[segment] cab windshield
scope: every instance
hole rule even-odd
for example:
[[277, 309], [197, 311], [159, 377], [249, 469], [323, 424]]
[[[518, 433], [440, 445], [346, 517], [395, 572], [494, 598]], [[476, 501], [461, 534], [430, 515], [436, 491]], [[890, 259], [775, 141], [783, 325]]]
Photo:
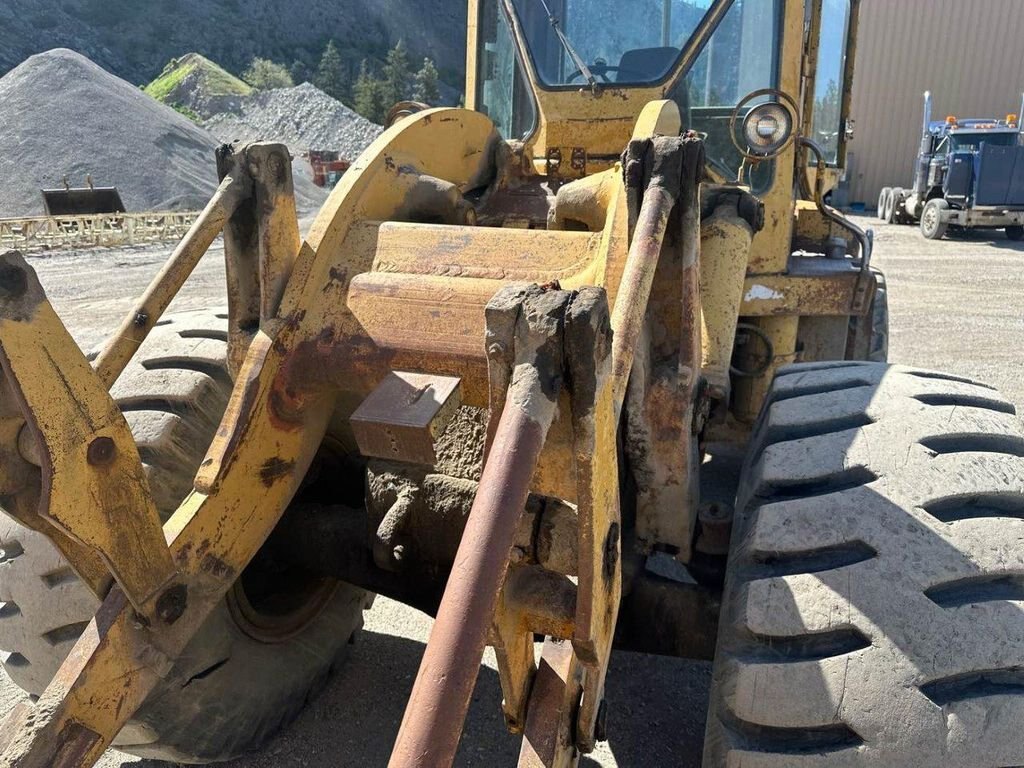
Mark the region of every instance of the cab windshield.
[[950, 135], [950, 143], [952, 151], [978, 151], [982, 143], [999, 146], [1015, 146], [1018, 142], [1019, 134], [1015, 132], [1005, 132], [997, 133], [980, 132], [976, 133], [955, 133]]
[[627, 85], [647, 85], [659, 82], [671, 72], [684, 46], [696, 29], [712, 4], [711, 0], [569, 0], [513, 0], [540, 83], [548, 87], [586, 85], [586, 76], [560, 39], [548, 10], [575, 52], [599, 83], [619, 83]]

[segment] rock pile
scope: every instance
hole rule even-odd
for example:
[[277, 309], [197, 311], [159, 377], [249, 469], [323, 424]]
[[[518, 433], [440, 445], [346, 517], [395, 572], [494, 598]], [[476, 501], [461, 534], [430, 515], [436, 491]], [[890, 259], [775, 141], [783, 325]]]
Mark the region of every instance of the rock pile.
[[[73, 186], [83, 186], [88, 174], [97, 186], [117, 186], [128, 211], [197, 209], [203, 207], [217, 186], [214, 153], [219, 142], [212, 134], [74, 51], [57, 49], [28, 58], [0, 80], [0, 217], [36, 216], [44, 213], [40, 189], [61, 186], [65, 176]], [[326, 194], [303, 178], [296, 177], [296, 194], [299, 207], [307, 210], [320, 204]]]
[[245, 99], [238, 114], [228, 113], [217, 115], [205, 122], [204, 126], [224, 142], [262, 140], [279, 141], [288, 145], [294, 155], [298, 155], [310, 149], [336, 151], [345, 159], [352, 161], [384, 130], [309, 83], [294, 87], [258, 92]]

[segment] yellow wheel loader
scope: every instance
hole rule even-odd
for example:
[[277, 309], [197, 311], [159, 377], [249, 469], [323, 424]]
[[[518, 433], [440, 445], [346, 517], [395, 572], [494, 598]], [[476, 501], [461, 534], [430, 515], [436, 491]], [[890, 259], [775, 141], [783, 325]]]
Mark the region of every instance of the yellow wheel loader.
[[[603, 692], [610, 655], [616, 648], [715, 660], [704, 766], [1003, 766], [1023, 764], [1024, 439], [1012, 405], [987, 386], [940, 372], [886, 365], [886, 288], [871, 264], [872, 237], [824, 203], [844, 167], [858, 0], [469, 0], [466, 109], [405, 108], [342, 178], [304, 239], [299, 236], [287, 148], [265, 143], [221, 148], [218, 192], [110, 341], [90, 360], [72, 341], [27, 261], [16, 251], [0, 255], [0, 499], [9, 519], [0, 530], [0, 641], [8, 674], [31, 694], [0, 726], [0, 764], [11, 768], [90, 767], [110, 744], [139, 756], [191, 763], [221, 760], [258, 747], [296, 714], [328, 675], [378, 593], [436, 616], [389, 763], [392, 767], [452, 765], [485, 646], [495, 650], [506, 726], [522, 737], [520, 766], [573, 766], [616, 726]], [[163, 317], [188, 274], [221, 232], [226, 256], [226, 309]]]

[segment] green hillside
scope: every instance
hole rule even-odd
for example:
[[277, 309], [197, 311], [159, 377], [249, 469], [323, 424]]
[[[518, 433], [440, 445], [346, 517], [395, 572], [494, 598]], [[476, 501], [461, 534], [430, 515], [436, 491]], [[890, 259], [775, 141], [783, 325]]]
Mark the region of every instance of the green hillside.
[[253, 90], [248, 84], [200, 54], [190, 53], [178, 59], [171, 60], [159, 77], [145, 87], [145, 92], [156, 99], [166, 103], [178, 103], [174, 97], [192, 73], [198, 73], [197, 79], [208, 96], [226, 96], [231, 95], [246, 96]]

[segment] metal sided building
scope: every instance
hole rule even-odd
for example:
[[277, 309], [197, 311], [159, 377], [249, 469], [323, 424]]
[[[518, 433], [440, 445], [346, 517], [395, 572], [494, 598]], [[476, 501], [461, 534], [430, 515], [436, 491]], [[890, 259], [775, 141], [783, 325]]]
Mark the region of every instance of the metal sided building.
[[849, 147], [846, 200], [873, 208], [882, 186], [908, 186], [920, 140], [924, 90], [931, 90], [934, 99], [933, 120], [952, 114], [961, 117], [1003, 117], [1020, 110], [1024, 79], [1024, 0], [862, 0], [851, 111], [856, 133]]

